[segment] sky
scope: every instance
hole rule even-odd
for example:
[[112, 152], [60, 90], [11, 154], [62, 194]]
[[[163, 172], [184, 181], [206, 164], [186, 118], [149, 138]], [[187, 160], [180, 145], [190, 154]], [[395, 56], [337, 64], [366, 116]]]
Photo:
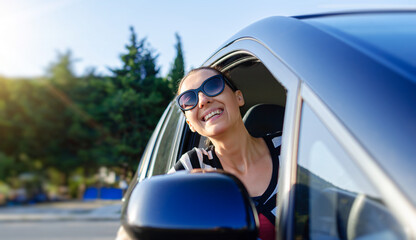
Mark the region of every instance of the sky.
[[59, 53], [64, 53], [70, 50], [75, 61], [74, 68], [76, 75], [81, 76], [89, 68], [95, 68], [98, 73], [104, 74], [109, 73], [107, 69], [121, 66], [120, 54], [125, 53], [125, 46], [129, 41], [130, 34], [129, 27], [133, 26], [139, 39], [145, 38], [158, 56], [157, 64], [161, 69], [162, 76], [167, 75], [175, 56], [175, 33], [179, 34], [182, 40], [186, 70], [199, 66], [228, 39], [240, 30], [254, 22], [270, 16], [289, 16], [316, 13], [334, 12], [352, 9], [383, 9], [387, 8], [404, 9], [416, 9], [416, 1], [412, 0], [302, 0], [294, 1], [272, 0], [82, 0], [0, 0], [0, 75], [8, 77], [36, 77], [44, 75], [49, 65], [56, 60]]

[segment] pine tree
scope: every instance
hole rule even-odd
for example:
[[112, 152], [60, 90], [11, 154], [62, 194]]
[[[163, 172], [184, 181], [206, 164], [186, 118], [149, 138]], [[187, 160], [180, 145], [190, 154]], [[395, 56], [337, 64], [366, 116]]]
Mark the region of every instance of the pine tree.
[[159, 72], [156, 62], [158, 56], [154, 52], [148, 45], [145, 39], [138, 40], [133, 28], [134, 27], [130, 27], [131, 35], [130, 42], [126, 47], [127, 53], [121, 55], [122, 67], [118, 69], [110, 69], [115, 75], [110, 78], [112, 85], [109, 89], [109, 98], [103, 103], [108, 113], [108, 120], [106, 124], [110, 130], [110, 135], [107, 139], [107, 143], [112, 150], [111, 154], [106, 156], [113, 156], [111, 161], [120, 163], [127, 162], [132, 167], [137, 163], [152, 132], [157, 122], [163, 111], [172, 97], [167, 81], [158, 76]]
[[181, 39], [178, 33], [175, 34], [176, 40], [177, 42], [175, 46], [176, 52], [176, 56], [174, 60], [174, 62], [169, 73], [168, 78], [171, 84], [171, 88], [175, 91], [177, 87], [180, 80], [184, 77], [185, 69], [183, 53]]
[[51, 63], [47, 70], [47, 76], [53, 83], [61, 85], [64, 85], [73, 83], [75, 76], [73, 68], [73, 65], [75, 61], [72, 56], [72, 51], [68, 50], [64, 53], [57, 52], [57, 59], [55, 62]]

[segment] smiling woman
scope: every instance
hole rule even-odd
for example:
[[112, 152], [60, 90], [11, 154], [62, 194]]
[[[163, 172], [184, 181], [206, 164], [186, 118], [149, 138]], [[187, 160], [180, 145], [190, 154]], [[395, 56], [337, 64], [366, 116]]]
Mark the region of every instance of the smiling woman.
[[174, 167], [168, 173], [172, 173], [180, 170], [203, 169], [220, 169], [233, 174], [242, 181], [256, 205], [260, 221], [259, 238], [264, 239], [274, 239], [275, 208], [274, 199], [276, 199], [277, 185], [277, 175], [279, 164], [280, 144], [273, 144], [279, 142], [281, 133], [259, 137], [252, 137], [245, 126], [240, 113], [240, 108], [245, 104], [243, 93], [239, 90], [217, 69], [208, 67], [202, 67], [193, 70], [184, 77], [180, 83], [178, 91], [177, 103], [185, 115], [187, 124], [192, 131], [208, 138], [212, 144], [206, 148], [195, 148], [183, 155]]

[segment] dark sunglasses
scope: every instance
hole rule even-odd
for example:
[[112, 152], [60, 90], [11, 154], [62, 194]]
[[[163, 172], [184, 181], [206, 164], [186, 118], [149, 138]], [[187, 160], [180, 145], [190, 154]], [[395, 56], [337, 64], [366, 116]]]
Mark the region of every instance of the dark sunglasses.
[[188, 90], [180, 94], [177, 98], [177, 103], [182, 111], [187, 111], [193, 109], [197, 105], [199, 100], [198, 95], [200, 91], [207, 96], [212, 97], [216, 96], [223, 92], [226, 83], [233, 91], [237, 90], [231, 82], [226, 78], [219, 74], [211, 77], [207, 79], [203, 82], [199, 88], [195, 89]]

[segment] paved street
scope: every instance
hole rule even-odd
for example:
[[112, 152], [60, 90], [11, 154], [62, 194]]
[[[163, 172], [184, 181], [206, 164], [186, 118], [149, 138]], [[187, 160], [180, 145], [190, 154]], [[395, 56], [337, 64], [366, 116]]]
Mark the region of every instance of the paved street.
[[0, 239], [3, 240], [50, 240], [55, 239], [70, 240], [110, 240], [115, 239], [117, 230], [120, 224], [119, 220], [121, 206], [120, 201], [92, 201], [88, 202], [78, 201], [64, 202], [42, 204], [26, 206], [8, 207], [0, 207]]
[[34, 222], [30, 221], [22, 222], [12, 222], [0, 223], [0, 239], [5, 240], [53, 240], [57, 239], [62, 240], [114, 240], [120, 223], [117, 221], [111, 220], [113, 221], [38, 221]]

